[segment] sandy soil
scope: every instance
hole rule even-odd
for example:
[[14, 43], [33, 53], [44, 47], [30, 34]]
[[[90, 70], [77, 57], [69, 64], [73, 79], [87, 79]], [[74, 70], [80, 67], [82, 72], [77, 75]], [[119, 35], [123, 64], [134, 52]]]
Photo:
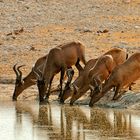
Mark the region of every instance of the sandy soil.
[[[15, 76], [12, 67], [16, 62], [27, 65], [23, 69], [23, 76], [26, 76], [29, 72], [31, 70], [32, 66], [38, 58], [46, 54], [51, 48], [63, 43], [71, 41], [76, 41], [78, 40], [83, 43], [86, 47], [86, 60], [97, 57], [112, 47], [117, 46], [124, 48], [126, 48], [129, 54], [140, 50], [140, 0], [133, 0], [129, 3], [125, 2], [122, 0], [73, 0], [74, 1], [60, 0], [62, 1], [54, 0], [49, 1], [43, 0], [0, 0], [0, 83], [13, 83]], [[7, 86], [1, 84], [0, 87], [1, 93], [0, 98], [5, 98], [5, 91], [10, 97], [13, 90], [14, 86]], [[137, 82], [133, 89], [139, 91], [140, 82]], [[32, 87], [36, 91], [36, 87]], [[56, 80], [55, 83], [59, 83]]]

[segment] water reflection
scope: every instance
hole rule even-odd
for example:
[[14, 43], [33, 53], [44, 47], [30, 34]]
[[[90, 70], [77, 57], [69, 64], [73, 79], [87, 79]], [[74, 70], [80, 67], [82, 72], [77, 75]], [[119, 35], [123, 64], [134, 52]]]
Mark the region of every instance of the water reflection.
[[39, 106], [38, 103], [32, 102], [19, 102], [15, 103], [9, 102], [0, 103], [0, 118], [0, 134], [1, 132], [0, 139], [6, 139], [8, 136], [12, 140], [21, 140], [25, 139], [36, 140], [41, 139], [39, 140], [44, 140], [48, 139], [52, 140], [56, 139], [73, 140], [108, 139], [140, 139], [140, 133], [139, 135], [140, 127], [140, 115], [128, 111], [120, 110], [98, 109], [92, 108], [92, 109], [87, 106], [74, 106], [54, 104], [42, 105]]

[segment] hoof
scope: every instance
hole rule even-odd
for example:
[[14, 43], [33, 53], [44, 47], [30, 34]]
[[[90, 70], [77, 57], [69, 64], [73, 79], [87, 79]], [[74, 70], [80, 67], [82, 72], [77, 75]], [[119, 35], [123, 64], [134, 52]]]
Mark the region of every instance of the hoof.
[[43, 100], [45, 101], [41, 101], [40, 100], [39, 105], [44, 105], [49, 103], [49, 101]]
[[49, 98], [45, 98], [44, 101], [47, 103], [49, 103]]
[[64, 100], [62, 99], [60, 99], [60, 103], [63, 104], [64, 104]]
[[49, 103], [48, 99], [49, 100], [48, 98], [44, 98], [46, 99], [41, 99], [39, 100], [40, 104], [44, 104]]
[[89, 103], [89, 107], [93, 107], [93, 104], [91, 103]]
[[13, 96], [12, 101], [17, 101], [17, 99], [18, 98], [14, 97]]
[[70, 106], [73, 106], [73, 103], [70, 102]]
[[118, 100], [114, 98], [113, 97], [112, 101]]

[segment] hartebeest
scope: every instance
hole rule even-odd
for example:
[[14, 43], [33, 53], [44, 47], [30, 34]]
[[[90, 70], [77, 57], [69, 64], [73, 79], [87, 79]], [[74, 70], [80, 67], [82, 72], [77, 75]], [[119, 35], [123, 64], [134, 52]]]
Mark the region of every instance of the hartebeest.
[[139, 77], [140, 79], [140, 53], [134, 53], [133, 55], [129, 57], [127, 61], [126, 61], [122, 64], [118, 66], [115, 68], [114, 69], [105, 83], [102, 90], [103, 91], [95, 90], [93, 95], [92, 93], [92, 97], [90, 101], [89, 106], [91, 106], [92, 107], [94, 103], [95, 103], [109, 91], [112, 87], [116, 87], [115, 93], [113, 99], [114, 100], [118, 99], [121, 95], [122, 94], [118, 95], [119, 91], [121, 88], [130, 86], [131, 84], [132, 83], [138, 79]]
[[[13, 100], [17, 100], [17, 98], [22, 92], [23, 91], [29, 87], [36, 84], [37, 79], [35, 74], [33, 70], [31, 70], [31, 71], [23, 80], [22, 77], [22, 73], [20, 69], [23, 65], [16, 67], [16, 63], [13, 67], [13, 69], [16, 75], [15, 90], [14, 88], [13, 98], [12, 96]], [[44, 65], [43, 65], [45, 62], [48, 55], [46, 55], [42, 57], [37, 60], [34, 66], [34, 68], [37, 72], [38, 70], [42, 71]]]
[[[90, 81], [88, 77], [90, 70], [92, 68], [93, 68], [95, 63], [93, 61], [93, 63], [92, 67], [86, 68], [86, 67], [85, 65], [86, 70], [85, 73], [83, 69], [83, 74], [76, 79], [72, 84], [74, 88], [73, 87], [71, 91], [70, 87], [69, 89], [65, 91], [65, 95], [62, 96], [61, 101], [62, 102], [64, 102], [71, 94], [72, 96], [71, 100], [71, 104], [72, 104], [78, 99], [87, 91], [90, 89], [89, 84], [90, 86]], [[128, 56], [125, 49], [115, 48], [114, 48], [110, 50], [104, 54], [102, 55], [111, 55], [113, 57], [114, 63], [114, 67], [118, 65], [123, 63], [127, 58]]]
[[[48, 55], [47, 62], [46, 60], [46, 65], [43, 73], [38, 73], [38, 87], [40, 99], [40, 102], [44, 101], [44, 100], [49, 98], [51, 86], [52, 81], [55, 75], [56, 74], [60, 72], [61, 72], [60, 77], [60, 92], [59, 97], [61, 97], [62, 93], [62, 85], [65, 72], [69, 67], [70, 69], [72, 65], [75, 65], [76, 67], [79, 71], [79, 73], [83, 70], [82, 66], [78, 63], [81, 61], [84, 63], [82, 64], [86, 64], [85, 55], [85, 47], [82, 43], [78, 42], [70, 42], [56, 47], [51, 49]], [[47, 90], [47, 94], [46, 92]]]
[[[81, 95], [76, 93], [78, 92], [77, 91], [80, 89], [81, 89], [81, 92], [82, 90], [84, 94], [89, 88], [90, 87], [85, 85], [89, 85], [89, 81], [88, 77], [87, 73], [88, 74], [90, 69], [93, 67], [94, 67], [95, 64], [98, 59], [92, 59], [90, 60], [86, 63], [86, 64], [82, 73], [82, 74], [79, 75], [73, 83], [75, 86], [74, 85], [75, 90], [74, 91], [76, 95], [77, 99], [79, 97], [80, 99]], [[65, 100], [72, 95], [72, 90], [70, 86], [66, 86], [60, 99], [60, 102], [63, 103], [64, 103]]]

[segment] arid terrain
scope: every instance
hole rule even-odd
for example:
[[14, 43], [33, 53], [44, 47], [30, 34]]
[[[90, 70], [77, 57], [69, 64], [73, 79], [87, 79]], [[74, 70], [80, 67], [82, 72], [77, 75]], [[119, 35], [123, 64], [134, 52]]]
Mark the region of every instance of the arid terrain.
[[[11, 99], [14, 88], [15, 73], [14, 73], [12, 68], [15, 63], [27, 65], [22, 69], [23, 73], [23, 77], [27, 75], [38, 58], [48, 53], [50, 49], [60, 44], [72, 41], [79, 41], [83, 43], [86, 47], [86, 59], [96, 58], [113, 47], [118, 47], [125, 48], [130, 56], [133, 52], [140, 51], [140, 0], [133, 0], [130, 2], [126, 2], [122, 0], [75, 0], [71, 1], [65, 0], [29, 0], [0, 0], [0, 84], [0, 88], [1, 92], [0, 95], [0, 99]], [[25, 91], [20, 97], [30, 96], [30, 94], [37, 95], [37, 89], [35, 85], [33, 87]], [[140, 91], [140, 82], [138, 82], [134, 85], [133, 90], [134, 94]], [[58, 83], [58, 78], [57, 76], [53, 82], [55, 87]]]

